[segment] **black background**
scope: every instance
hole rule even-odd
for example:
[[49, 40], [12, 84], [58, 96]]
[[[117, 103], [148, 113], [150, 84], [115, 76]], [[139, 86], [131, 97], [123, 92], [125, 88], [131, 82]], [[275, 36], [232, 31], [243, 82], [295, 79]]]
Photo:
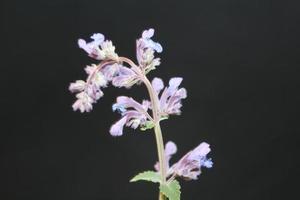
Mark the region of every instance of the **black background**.
[[154, 136], [151, 131], [143, 133], [126, 128], [124, 136], [116, 138], [111, 137], [108, 132], [110, 125], [120, 117], [111, 111], [111, 106], [117, 95], [130, 95], [140, 100], [146, 97], [145, 87], [139, 86], [130, 90], [111, 88], [105, 89], [105, 95], [90, 114], [71, 111], [71, 106], [75, 98], [67, 89], [70, 82], [86, 78], [83, 67], [94, 62], [77, 45], [77, 38], [88, 38], [93, 32], [100, 32], [113, 41], [117, 48], [117, 53], [135, 59], [135, 39], [140, 37], [142, 30], [152, 27], [156, 29], [155, 39], [163, 45], [165, 51], [160, 55], [163, 64], [149, 77], [162, 77], [166, 83], [171, 76], [183, 76], [183, 85], [188, 91], [188, 97], [184, 102], [182, 116], [175, 116], [162, 123], [165, 141], [171, 140], [177, 143], [179, 151], [172, 161], [179, 159], [183, 154], [203, 141], [211, 144], [214, 167], [203, 172], [198, 181], [182, 182], [182, 199], [229, 200], [297, 199], [299, 180], [298, 168], [299, 146], [298, 108], [299, 98], [299, 64], [300, 26], [299, 3], [288, 1], [252, 0], [146, 1], [136, 0], [119, 1], [83, 0], [6, 0], [1, 2], [1, 46], [3, 50], [1, 61], [1, 149], [0, 199], [62, 200], [131, 199], [157, 199], [157, 186], [150, 183], [128, 183], [129, 179], [138, 172], [152, 168], [157, 159]]

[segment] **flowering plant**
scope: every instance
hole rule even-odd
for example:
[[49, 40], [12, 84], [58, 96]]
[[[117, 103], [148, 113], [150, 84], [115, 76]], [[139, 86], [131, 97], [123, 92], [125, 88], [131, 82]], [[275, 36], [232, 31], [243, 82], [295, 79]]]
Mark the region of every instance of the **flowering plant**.
[[105, 40], [104, 35], [98, 33], [91, 36], [92, 42], [87, 42], [82, 39], [77, 40], [79, 47], [86, 51], [89, 56], [102, 62], [84, 68], [88, 76], [86, 80], [78, 80], [70, 84], [69, 89], [72, 93], [76, 93], [76, 100], [72, 107], [74, 111], [78, 110], [81, 112], [90, 112], [97, 101], [104, 95], [102, 89], [108, 86], [109, 83], [116, 87], [121, 87], [130, 88], [136, 84], [145, 84], [149, 94], [150, 100], [143, 100], [141, 104], [130, 97], [124, 96], [118, 96], [112, 107], [113, 111], [118, 111], [121, 115], [121, 119], [112, 125], [109, 132], [113, 136], [122, 136], [124, 126], [135, 129], [140, 128], [141, 130], [154, 129], [157, 147], [158, 157], [158, 161], [154, 166], [155, 171], [146, 171], [139, 174], [132, 178], [131, 182], [143, 180], [159, 183], [159, 200], [169, 199], [170, 200], [180, 200], [180, 187], [179, 182], [175, 179], [180, 177], [186, 180], [193, 180], [197, 179], [201, 172], [201, 167], [211, 168], [213, 164], [211, 160], [206, 157], [210, 151], [209, 144], [203, 142], [185, 155], [177, 162], [172, 165], [169, 162], [172, 156], [177, 152], [177, 148], [174, 142], [170, 141], [164, 145], [162, 134], [160, 126], [160, 121], [166, 119], [171, 115], [180, 115], [182, 106], [181, 101], [187, 97], [186, 89], [179, 87], [183, 79], [179, 77], [174, 77], [169, 80], [168, 86], [165, 86], [161, 78], [155, 78], [150, 82], [146, 75], [160, 65], [160, 58], [155, 58], [155, 53], [161, 53], [163, 49], [161, 45], [151, 39], [154, 34], [154, 29], [144, 30], [141, 37], [136, 42], [136, 48], [137, 64], [128, 58], [119, 56], [115, 51], [115, 47], [111, 41]]

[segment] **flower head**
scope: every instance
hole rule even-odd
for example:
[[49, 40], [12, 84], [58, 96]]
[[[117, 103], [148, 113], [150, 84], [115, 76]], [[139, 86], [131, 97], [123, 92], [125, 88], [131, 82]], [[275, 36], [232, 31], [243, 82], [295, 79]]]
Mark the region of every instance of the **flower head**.
[[145, 100], [141, 104], [129, 97], [124, 96], [120, 96], [119, 98], [118, 96], [116, 103], [112, 106], [113, 110], [114, 111], [118, 111], [122, 116], [122, 118], [113, 125], [110, 130], [111, 135], [115, 136], [119, 136], [123, 134], [123, 129], [124, 125], [131, 128], [135, 129], [140, 126], [141, 127], [143, 127], [147, 125], [150, 121], [147, 111], [150, 105], [149, 101]]
[[[104, 35], [100, 33], [95, 33], [90, 37], [93, 41], [87, 43], [84, 39], [79, 39], [78, 42], [79, 47], [86, 51], [90, 57], [91, 57], [98, 60], [102, 60], [107, 59], [116, 60], [118, 59], [118, 55], [115, 52], [115, 48], [112, 43], [113, 42], [106, 40], [105, 42], [104, 39]], [[99, 48], [101, 45], [101, 49]]]
[[[169, 163], [171, 158], [177, 151], [177, 147], [175, 143], [171, 141], [168, 141], [165, 145], [165, 152], [164, 150], [165, 154], [166, 164], [167, 171], [169, 171]], [[154, 167], [158, 172], [159, 170], [159, 163], [157, 162]]]
[[203, 142], [193, 150], [189, 152], [184, 156], [176, 163], [171, 167], [171, 172], [176, 175], [188, 180], [196, 180], [201, 173], [201, 169], [202, 167], [211, 168], [213, 164], [214, 163], [210, 160], [212, 159], [207, 159], [207, 155], [210, 151], [209, 144]]
[[[210, 152], [209, 144], [208, 144], [204, 142], [202, 143], [193, 150], [189, 152], [185, 155], [176, 163], [169, 167], [169, 163], [171, 158], [177, 151], [177, 149], [176, 144], [171, 141], [169, 141], [165, 146], [165, 154], [166, 164], [167, 176], [178, 176], [183, 178], [187, 180], [193, 180], [197, 179], [201, 172], [201, 167], [211, 168], [213, 164], [214, 163], [210, 160], [212, 159], [207, 159], [206, 155]], [[159, 170], [159, 163], [156, 163], [154, 167], [158, 172]]]
[[[109, 64], [101, 67], [96, 65], [86, 66], [85, 70], [88, 75], [87, 81], [80, 80], [74, 81], [76, 82], [70, 84], [69, 89], [72, 92], [79, 92], [84, 93], [76, 98], [78, 99], [73, 105], [73, 110], [79, 110], [82, 112], [89, 112], [92, 108], [92, 104], [97, 102], [104, 94], [101, 88], [107, 87], [110, 80], [115, 87], [124, 87], [128, 88], [135, 83], [139, 81], [138, 77], [134, 71], [120, 64]], [[88, 98], [85, 97], [90, 97], [86, 101], [82, 100]], [[83, 99], [83, 95], [84, 94], [84, 98]]]
[[154, 58], [154, 52], [161, 53], [163, 49], [161, 45], [157, 42], [154, 42], [151, 38], [153, 37], [154, 33], [154, 29], [151, 28], [142, 32], [142, 37], [138, 39], [136, 43], [136, 47], [137, 59], [140, 66], [144, 69], [146, 73], [154, 69], [155, 69], [156, 66], [160, 65], [160, 58]]
[[[175, 114], [179, 115], [181, 112], [180, 108], [182, 107], [181, 100], [186, 98], [187, 97], [187, 93], [185, 89], [186, 88], [178, 88], [182, 81], [182, 78], [178, 77], [174, 77], [176, 78], [171, 78], [169, 82], [169, 87], [165, 87], [160, 97], [160, 111], [162, 115], [163, 116], [167, 116], [171, 114]], [[162, 80], [158, 78], [154, 78], [152, 82], [152, 85], [157, 94], [158, 95], [164, 87], [163, 81]]]

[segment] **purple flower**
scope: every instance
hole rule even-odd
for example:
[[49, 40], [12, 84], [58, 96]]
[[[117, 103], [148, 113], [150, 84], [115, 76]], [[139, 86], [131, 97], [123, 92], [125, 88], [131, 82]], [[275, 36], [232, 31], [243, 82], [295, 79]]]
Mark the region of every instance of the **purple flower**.
[[110, 132], [112, 136], [119, 136], [123, 135], [123, 128], [127, 121], [127, 117], [126, 116], [122, 118], [111, 127]]
[[[137, 75], [133, 70], [122, 65], [116, 63], [111, 65], [106, 65], [101, 68], [96, 65], [86, 66], [85, 70], [88, 75], [86, 82], [81, 80], [77, 80], [76, 82], [70, 84], [69, 89], [72, 92], [82, 92], [89, 97], [89, 101], [83, 101], [81, 97], [79, 100], [74, 103], [73, 108], [75, 110], [79, 110], [84, 113], [85, 111], [89, 112], [92, 108], [91, 104], [94, 103], [104, 95], [101, 89], [107, 86], [110, 80], [115, 87], [124, 87], [128, 88], [139, 81], [139, 77]], [[87, 102], [89, 103], [82, 103]], [[82, 95], [79, 96], [82, 97]]]
[[94, 33], [90, 38], [94, 40], [88, 43], [84, 40], [83, 39], [79, 39], [78, 42], [79, 47], [86, 51], [90, 57], [91, 57], [98, 60], [102, 60], [104, 57], [103, 53], [102, 56], [99, 47], [104, 41], [104, 35], [100, 33]]
[[81, 113], [86, 112], [90, 112], [92, 110], [92, 106], [93, 100], [87, 93], [83, 92], [76, 94], [77, 99], [73, 105], [72, 106], [72, 107], [74, 111], [79, 110], [80, 110]]
[[[169, 162], [172, 156], [177, 152], [177, 148], [175, 143], [174, 143], [170, 141], [165, 145], [165, 157], [167, 169], [167, 175], [168, 177], [173, 176], [179, 176], [187, 180], [195, 180], [200, 175], [201, 171], [201, 167], [211, 168], [213, 164], [211, 160], [212, 159], [207, 159], [206, 156], [210, 151], [209, 144], [208, 144], [204, 142], [202, 143], [193, 150], [189, 152], [185, 155], [176, 163], [169, 167]], [[159, 163], [157, 162], [154, 167], [158, 172], [159, 170]]]
[[[160, 111], [162, 116], [167, 116], [171, 114], [175, 114], [179, 115], [181, 112], [180, 108], [182, 107], [181, 100], [181, 99], [185, 99], [187, 97], [187, 93], [185, 89], [186, 88], [178, 88], [181, 83], [183, 79], [179, 77], [174, 77], [176, 78], [171, 78], [169, 82], [169, 87], [166, 87], [163, 91], [160, 97]], [[158, 78], [154, 78], [152, 82], [152, 85], [158, 96], [164, 86], [162, 80]]]
[[84, 90], [86, 86], [86, 82], [82, 80], [78, 80], [75, 82], [70, 84], [69, 89], [72, 93], [76, 92], [80, 92]]
[[162, 46], [158, 43], [153, 41], [151, 38], [154, 34], [154, 29], [151, 28], [142, 32], [142, 37], [137, 40], [136, 45], [136, 50], [137, 58], [139, 65], [145, 70], [145, 74], [154, 69], [155, 69], [156, 66], [160, 65], [160, 59], [158, 58], [154, 58], [154, 52], [161, 53], [163, 49], [162, 50]]
[[201, 173], [201, 167], [211, 168], [213, 164], [214, 163], [210, 160], [212, 159], [207, 159], [206, 155], [210, 152], [209, 144], [203, 142], [193, 150], [189, 152], [184, 156], [176, 163], [172, 166], [170, 172], [174, 175], [179, 176], [187, 180], [196, 180]]
[[119, 65], [117, 73], [117, 76], [113, 77], [112, 80], [112, 84], [116, 87], [124, 87], [129, 88], [138, 81], [138, 77], [136, 73], [131, 69], [123, 66], [121, 65]]
[[[104, 35], [100, 33], [96, 33], [91, 36], [91, 39], [93, 39], [93, 41], [87, 43], [84, 39], [79, 39], [78, 42], [79, 47], [86, 51], [90, 57], [91, 57], [98, 60], [102, 60], [107, 59], [116, 60], [118, 59], [118, 55], [115, 52], [115, 48], [112, 43], [113, 42], [106, 40], [105, 42], [104, 39]], [[100, 46], [101, 48], [101, 49], [99, 48]]]
[[115, 136], [119, 136], [123, 134], [123, 129], [124, 125], [131, 128], [135, 129], [140, 126], [142, 127], [146, 125], [151, 121], [149, 121], [149, 116], [147, 112], [148, 109], [150, 105], [149, 101], [144, 100], [142, 104], [141, 104], [137, 102], [133, 99], [129, 97], [124, 96], [120, 96], [119, 98], [118, 96], [116, 103], [112, 106], [113, 110], [113, 111], [117, 111], [122, 114], [122, 118], [113, 125], [110, 130], [111, 135]]
[[[175, 143], [171, 141], [170, 141], [166, 143], [165, 148], [165, 158], [167, 171], [169, 171], [169, 163], [171, 158], [177, 151], [177, 147]], [[159, 162], [157, 162], [154, 167], [158, 172], [159, 170]]]
[[141, 41], [142, 42], [144, 47], [147, 48], [153, 49], [154, 50], [159, 53], [161, 53], [163, 50], [162, 46], [158, 43], [153, 41], [152, 39], [151, 41], [151, 36], [152, 38], [154, 34], [154, 30], [155, 29], [151, 28], [150, 29], [143, 31]]

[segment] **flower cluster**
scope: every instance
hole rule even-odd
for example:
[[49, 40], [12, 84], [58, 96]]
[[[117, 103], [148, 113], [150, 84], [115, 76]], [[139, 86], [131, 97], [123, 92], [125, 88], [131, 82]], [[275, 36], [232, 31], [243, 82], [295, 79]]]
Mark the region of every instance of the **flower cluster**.
[[[178, 176], [181, 177], [186, 180], [196, 180], [201, 173], [201, 168], [203, 167], [210, 168], [214, 165], [211, 159], [206, 157], [210, 150], [209, 144], [208, 144], [204, 142], [197, 146], [196, 148], [189, 152], [185, 155], [176, 163], [169, 167], [169, 162], [173, 154], [174, 155], [177, 151], [177, 149], [176, 144], [171, 141], [169, 141], [165, 146], [165, 155], [167, 168], [167, 172], [168, 176], [174, 177]], [[158, 163], [156, 163], [155, 168], [158, 172], [159, 171], [159, 167]]]
[[106, 87], [110, 81], [113, 86], [129, 88], [136, 83], [141, 83], [141, 77], [147, 73], [150, 68], [153, 69], [160, 64], [159, 58], [154, 58], [154, 51], [158, 52], [162, 52], [162, 48], [160, 44], [150, 39], [154, 34], [154, 29], [144, 30], [141, 38], [137, 40], [137, 58], [139, 62], [139, 66], [134, 70], [132, 66], [128, 67], [124, 66], [115, 52], [115, 48], [110, 40], [105, 40], [104, 34], [96, 33], [91, 36], [92, 41], [87, 42], [83, 39], [78, 39], [78, 46], [87, 52], [89, 56], [97, 60], [103, 60], [99, 65], [92, 64], [84, 69], [88, 75], [86, 81], [78, 80], [70, 84], [69, 89], [72, 93], [76, 93], [76, 100], [72, 107], [74, 111], [78, 110], [81, 112], [90, 112], [94, 108], [92, 104], [98, 102], [96, 101], [104, 95], [102, 89]]
[[[144, 100], [142, 104], [138, 103], [134, 99], [127, 97], [122, 96], [117, 98], [117, 102], [113, 106], [113, 111], [118, 111], [123, 117], [113, 125], [110, 130], [111, 135], [116, 136], [121, 136], [123, 133], [123, 129], [124, 125], [135, 129], [139, 127], [143, 130], [153, 128], [154, 125], [152, 119], [148, 113], [148, 109], [152, 109], [152, 105], [148, 100]], [[162, 120], [172, 114], [180, 114], [181, 112], [180, 108], [182, 107], [181, 100], [187, 97], [186, 90], [183, 88], [178, 88], [182, 81], [183, 78], [175, 77], [170, 79], [169, 86], [164, 88], [163, 81], [159, 78], [154, 78], [152, 82], [152, 86], [157, 96], [162, 89], [163, 91], [159, 100], [160, 100], [158, 107]], [[135, 110], [127, 110], [127, 108], [132, 108]]]
[[123, 133], [123, 129], [124, 125], [125, 125], [134, 129], [135, 129], [140, 126], [145, 127], [151, 124], [151, 118], [147, 111], [149, 109], [150, 103], [149, 101], [145, 100], [141, 104], [129, 97], [123, 96], [119, 96], [116, 102], [113, 106], [113, 111], [117, 111], [121, 113], [122, 117], [119, 121], [118, 121], [111, 127], [110, 132], [112, 136], [121, 136]]
[[154, 33], [154, 29], [151, 29], [143, 31], [142, 36], [142, 37], [137, 40], [136, 43], [136, 50], [137, 60], [139, 64], [140, 67], [147, 73], [152, 70], [154, 70], [156, 66], [160, 65], [160, 58], [154, 58], [154, 52], [161, 53], [163, 50], [162, 46], [158, 43], [153, 41], [151, 38], [153, 37]]
[[[118, 60], [118, 56], [115, 52], [115, 47], [112, 43], [112, 41], [106, 40], [104, 40], [104, 35], [100, 33], [96, 33], [91, 36], [92, 41], [88, 43], [83, 39], [79, 39], [78, 42], [79, 47], [86, 51], [90, 57], [91, 57], [98, 60], [104, 60], [109, 59], [114, 60]], [[101, 50], [100, 48], [101, 46]]]
[[[166, 117], [171, 114], [174, 114], [179, 115], [181, 112], [180, 108], [182, 107], [181, 100], [181, 99], [185, 99], [187, 97], [187, 93], [185, 88], [178, 88], [181, 83], [183, 79], [179, 77], [174, 77], [176, 78], [171, 78], [169, 82], [169, 86], [164, 89], [160, 97], [160, 112], [162, 116]], [[152, 82], [152, 85], [157, 95], [159, 95], [159, 94], [164, 87], [163, 81], [159, 78], [154, 78]]]

